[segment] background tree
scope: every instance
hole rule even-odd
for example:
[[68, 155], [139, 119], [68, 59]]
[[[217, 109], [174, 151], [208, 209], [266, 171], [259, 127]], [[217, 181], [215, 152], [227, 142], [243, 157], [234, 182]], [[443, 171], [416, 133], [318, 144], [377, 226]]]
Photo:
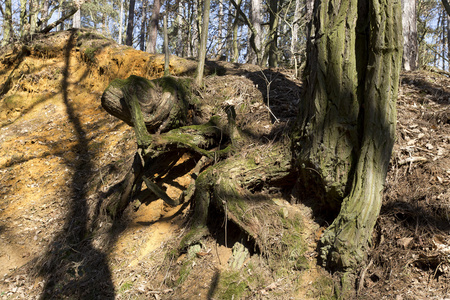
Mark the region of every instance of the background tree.
[[139, 46], [141, 51], [145, 51], [145, 40], [146, 34], [147, 20], [147, 16], [148, 0], [143, 0], [142, 3], [142, 19], [140, 31], [139, 42]]
[[122, 44], [123, 41], [122, 40], [123, 22], [123, 14], [124, 8], [123, 10], [124, 5], [123, 0], [120, 0], [120, 4], [119, 21], [119, 32], [118, 43], [121, 44]]
[[126, 42], [125, 44], [129, 46], [132, 46], [133, 42], [133, 38], [134, 22], [134, 16], [135, 4], [135, 0], [130, 0], [129, 11], [128, 16], [128, 20], [126, 38]]
[[209, 18], [210, 12], [210, 0], [203, 0], [203, 13], [202, 28], [200, 45], [199, 54], [199, 61], [198, 66], [196, 72], [196, 84], [200, 86], [203, 82], [203, 75], [206, 56], [206, 47], [208, 35]]
[[161, 2], [161, 0], [154, 0], [151, 19], [150, 18], [149, 32], [147, 46], [147, 52], [152, 53], [156, 53], [156, 46], [157, 40], [158, 26], [160, 18]]
[[279, 0], [269, 0], [269, 31], [268, 63], [269, 67], [278, 67], [278, 43], [277, 45], [278, 37], [279, 13]]
[[418, 66], [418, 46], [416, 18], [416, 2], [414, 1], [402, 0], [402, 18], [403, 40], [403, 61], [402, 65], [404, 70], [409, 71], [415, 70]]

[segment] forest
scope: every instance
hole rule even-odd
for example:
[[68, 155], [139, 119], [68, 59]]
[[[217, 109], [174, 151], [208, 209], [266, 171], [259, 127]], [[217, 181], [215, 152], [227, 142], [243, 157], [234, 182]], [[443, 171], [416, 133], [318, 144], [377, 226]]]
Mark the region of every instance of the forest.
[[[2, 0], [1, 6], [2, 44], [22, 39], [35, 33], [72, 28], [93, 28], [106, 37], [113, 39], [119, 44], [127, 45], [149, 53], [163, 53], [164, 30], [163, 19], [167, 18], [168, 45], [170, 54], [180, 57], [198, 58], [198, 54], [203, 16], [203, 1], [104, 1], [97, 0], [83, 1], [22, 0], [18, 1]], [[281, 1], [242, 0], [226, 3], [219, 1], [212, 1], [210, 7], [211, 20], [208, 25], [207, 58], [242, 63], [249, 63], [272, 67], [282, 66], [293, 67], [297, 62], [299, 69], [306, 59], [306, 46], [308, 34], [308, 23], [312, 17], [314, 1], [287, 0]], [[448, 71], [448, 55], [449, 35], [448, 14], [444, 7], [448, 1], [427, 0], [429, 1], [405, 1], [403, 12], [404, 25], [415, 41], [412, 48], [417, 52], [417, 66], [433, 66]]]
[[449, 104], [450, 98], [450, 5], [448, 1], [325, 0], [197, 0], [193, 1], [129, 0], [1, 0], [0, 97], [0, 237], [3, 241], [0, 250], [0, 297], [7, 299], [357, 299], [365, 298], [422, 299], [447, 297], [450, 289], [450, 188]]

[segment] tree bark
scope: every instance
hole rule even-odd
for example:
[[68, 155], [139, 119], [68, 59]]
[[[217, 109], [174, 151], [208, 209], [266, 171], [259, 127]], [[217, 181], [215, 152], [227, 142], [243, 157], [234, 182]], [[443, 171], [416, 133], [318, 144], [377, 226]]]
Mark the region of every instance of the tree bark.
[[154, 0], [152, 14], [152, 16], [150, 20], [149, 33], [147, 44], [147, 52], [150, 53], [156, 53], [156, 45], [158, 26], [160, 16], [161, 0]]
[[240, 6], [242, 2], [242, 0], [237, 0], [236, 3], [236, 9], [235, 16], [232, 29], [233, 36], [232, 39], [232, 46], [233, 44], [232, 51], [233, 49], [232, 58], [232, 62], [238, 62], [239, 57], [238, 38], [238, 28], [239, 14]]
[[252, 25], [254, 29], [254, 50], [256, 57], [256, 63], [261, 66], [262, 60], [262, 51], [261, 42], [262, 36], [261, 38], [262, 30], [262, 21], [261, 4], [261, 0], [252, 0], [251, 3], [251, 19]]
[[164, 71], [164, 76], [168, 76], [170, 75], [169, 66], [170, 55], [169, 50], [169, 40], [168, 35], [167, 12], [164, 16], [164, 29], [163, 27], [164, 33], [164, 52], [165, 56]]
[[224, 30], [223, 29], [224, 19], [223, 21], [224, 15], [223, 4], [223, 0], [218, 0], [219, 4], [218, 21], [218, 44], [217, 48], [218, 50], [216, 59], [221, 60], [224, 54], [224, 50], [223, 33]]
[[203, 10], [203, 15], [202, 30], [199, 53], [199, 59], [198, 66], [196, 72], [196, 85], [201, 86], [203, 82], [203, 76], [206, 57], [206, 47], [208, 35], [209, 18], [210, 12], [210, 0], [203, 0], [204, 5]]
[[291, 32], [291, 36], [290, 51], [292, 56], [291, 63], [291, 65], [294, 61], [297, 66], [298, 46], [299, 24], [301, 20], [301, 0], [295, 0], [295, 6], [294, 17]]
[[133, 42], [133, 38], [134, 22], [134, 16], [135, 4], [135, 0], [130, 0], [129, 9], [128, 20], [126, 36], [126, 43], [124, 43], [128, 46], [132, 46]]
[[77, 28], [77, 29], [81, 28], [81, 10], [79, 7], [76, 12], [73, 16], [73, 21], [72, 26], [73, 28]]
[[417, 31], [416, 12], [416, 8], [415, 1], [402, 0], [402, 17], [403, 39], [403, 60], [402, 65], [403, 69], [407, 71], [411, 71], [415, 70], [418, 66], [418, 48]]
[[177, 23], [177, 45], [176, 54], [180, 57], [184, 57], [185, 51], [184, 52], [185, 47], [185, 43], [183, 41], [183, 23], [182, 19], [183, 13], [183, 5], [182, 0], [178, 0], [177, 2], [178, 8], [177, 19], [176, 17]]
[[112, 115], [117, 117], [129, 125], [134, 126], [131, 112], [127, 104], [130, 95], [137, 95], [143, 120], [147, 131], [151, 133], [168, 131], [167, 130], [184, 125], [186, 121], [187, 110], [189, 99], [189, 93], [186, 86], [190, 83], [170, 77], [165, 77], [154, 80], [150, 80], [133, 75], [125, 80], [117, 79], [111, 82], [103, 94], [101, 100], [103, 108]]
[[148, 0], [143, 0], [142, 3], [142, 20], [141, 24], [139, 40], [140, 40], [140, 49], [141, 51], [145, 51], [145, 40], [146, 34], [147, 20], [147, 16]]
[[449, 4], [448, 0], [442, 0], [442, 3], [447, 14], [448, 15], [450, 16], [450, 2]]
[[375, 0], [342, 0], [338, 1], [321, 1], [316, 9], [312, 27], [308, 61], [306, 73], [307, 86], [305, 103], [300, 110], [300, 127], [299, 138], [293, 143], [299, 169], [300, 180], [314, 196], [322, 200], [335, 210], [340, 209], [339, 215], [326, 230], [321, 239], [320, 256], [324, 265], [337, 270], [352, 271], [365, 259], [370, 242], [371, 234], [381, 206], [382, 191], [394, 140], [396, 117], [396, 106], [402, 50], [401, 27], [401, 6], [399, 1]]
[[278, 37], [278, 26], [279, 22], [278, 5], [279, 0], [270, 0], [269, 3], [269, 39], [268, 60], [269, 68], [274, 68], [278, 66], [278, 49], [277, 45]]
[[27, 36], [29, 32], [28, 23], [26, 16], [27, 16], [27, 9], [26, 11], [27, 0], [20, 0], [20, 36], [23, 37]]
[[3, 30], [3, 35], [2, 46], [6, 46], [7, 42], [8, 44], [13, 36], [12, 17], [12, 5], [11, 0], [6, 0], [5, 2], [4, 19]]
[[29, 19], [30, 29], [30, 33], [33, 34], [37, 31], [38, 26], [37, 25], [37, 16], [39, 9], [39, 4], [38, 0], [30, 0], [29, 5]]
[[41, 16], [41, 25], [39, 29], [41, 30], [46, 27], [48, 23], [49, 11], [49, 0], [44, 0], [43, 9], [42, 7]]
[[119, 20], [119, 31], [118, 44], [122, 44], [123, 43], [122, 39], [123, 25], [123, 5], [124, 0], [120, 0], [120, 8], [119, 15], [120, 13]]

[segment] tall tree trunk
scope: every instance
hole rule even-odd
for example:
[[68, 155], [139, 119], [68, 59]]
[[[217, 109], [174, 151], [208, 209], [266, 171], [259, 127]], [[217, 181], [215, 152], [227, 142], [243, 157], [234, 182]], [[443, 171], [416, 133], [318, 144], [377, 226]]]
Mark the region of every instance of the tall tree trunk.
[[227, 58], [231, 61], [232, 60], [233, 50], [233, 46], [232, 42], [233, 38], [232, 29], [233, 20], [232, 15], [232, 10], [230, 6], [228, 9], [227, 27], [226, 25], [227, 30], [226, 37], [226, 46], [225, 51], [226, 49], [226, 54]]
[[279, 22], [278, 5], [279, 0], [269, 0], [269, 41], [268, 58], [269, 68], [278, 67], [278, 49], [277, 45], [278, 35], [278, 26]]
[[23, 37], [27, 36], [29, 32], [29, 26], [27, 18], [27, 0], [20, 0], [20, 36]]
[[38, 0], [30, 0], [29, 3], [29, 19], [30, 29], [30, 33], [33, 34], [37, 31], [37, 16], [39, 9], [39, 4]]
[[307, 24], [307, 33], [306, 35], [309, 40], [310, 36], [311, 32], [310, 33], [311, 28], [310, 24], [311, 24], [314, 6], [314, 0], [305, 0], [305, 20]]
[[203, 9], [203, 0], [197, 0], [196, 3], [196, 10], [195, 12], [196, 18], [195, 24], [196, 26], [197, 40], [200, 44], [201, 38], [202, 23]]
[[156, 53], [156, 45], [157, 37], [158, 25], [160, 17], [161, 0], [154, 0], [152, 14], [152, 16], [150, 20], [149, 32], [147, 44], [147, 52], [152, 53]]
[[[436, 51], [434, 53], [434, 67], [438, 68], [439, 61], [438, 59], [438, 55], [439, 35], [438, 35], [436, 43], [437, 43]], [[438, 13], [438, 17], [437, 24], [436, 28], [440, 28], [442, 24], [441, 25], [442, 17], [442, 13]]]
[[449, 27], [448, 20], [448, 16], [446, 15], [443, 16], [444, 24], [442, 32], [442, 56], [442, 69], [445, 70], [446, 68], [446, 62], [448, 67], [447, 57], [446, 52], [447, 54], [449, 49], [447, 47], [448, 43], [447, 36], [447, 32]]
[[447, 71], [450, 71], [450, 17], [448, 14], [447, 16], [447, 56], [446, 56], [448, 64], [447, 65], [448, 68]]
[[3, 46], [10, 42], [11, 38], [13, 37], [12, 16], [12, 5], [11, 0], [6, 0], [5, 3], [4, 17], [3, 26], [3, 35], [2, 46]]
[[[58, 16], [60, 20], [63, 16], [62, 4], [64, 0], [59, 0], [58, 12]], [[64, 23], [62, 22], [57, 25], [57, 31], [61, 31], [64, 30]]]
[[164, 35], [164, 52], [165, 56], [164, 71], [164, 76], [168, 76], [170, 75], [169, 66], [170, 61], [169, 44], [168, 31], [167, 10], [165, 14], [164, 13], [164, 18], [163, 23], [164, 21], [164, 29], [163, 27]]
[[183, 13], [183, 5], [182, 0], [178, 0], [178, 12], [176, 20], [177, 20], [177, 44], [176, 55], [181, 56], [179, 57], [184, 57], [185, 51], [184, 52], [185, 47], [185, 43], [183, 41], [183, 29], [182, 31], [183, 25], [182, 19]]
[[76, 13], [73, 15], [73, 19], [72, 27], [75, 28], [81, 28], [81, 9], [79, 5], [78, 5]]
[[188, 2], [188, 9], [186, 13], [188, 18], [187, 35], [187, 55], [193, 57], [194, 57], [193, 50], [194, 41], [193, 40], [193, 30], [192, 23], [194, 19], [194, 9], [193, 4], [192, 2]]
[[301, 15], [301, 0], [295, 0], [295, 7], [293, 23], [292, 27], [291, 36], [290, 51], [292, 56], [291, 65], [295, 60], [295, 64], [297, 63], [298, 41], [299, 30], [299, 26]]
[[416, 10], [416, 5], [415, 1], [406, 0], [402, 0], [402, 17], [403, 39], [403, 58], [402, 65], [404, 70], [409, 71], [415, 70], [418, 66], [418, 46], [417, 33]]
[[129, 9], [128, 20], [126, 36], [126, 43], [124, 43], [128, 46], [132, 46], [133, 42], [133, 38], [134, 22], [134, 16], [135, 4], [135, 0], [130, 0]]
[[233, 37], [232, 43], [233, 47], [232, 46], [233, 51], [232, 56], [232, 62], [238, 62], [239, 57], [238, 38], [238, 29], [239, 15], [239, 11], [242, 0], [237, 0], [236, 2], [237, 4], [236, 9], [235, 16], [232, 29]]
[[44, 0], [43, 6], [41, 12], [41, 19], [40, 30], [44, 29], [47, 25], [48, 24], [48, 20], [49, 0]]
[[261, 65], [262, 61], [262, 49], [261, 44], [262, 36], [262, 23], [261, 0], [252, 0], [251, 3], [251, 22], [255, 32], [254, 35], [254, 49], [256, 57], [256, 63], [260, 65]]
[[300, 131], [293, 148], [298, 164], [300, 182], [307, 186], [305, 197], [315, 196], [325, 202], [334, 210], [340, 209], [339, 215], [326, 230], [321, 238], [321, 257], [323, 264], [335, 269], [347, 271], [353, 270], [365, 259], [372, 231], [380, 209], [384, 182], [393, 145], [396, 121], [396, 106], [402, 50], [401, 27], [401, 6], [399, 0], [341, 0], [333, 1], [317, 0], [312, 30], [313, 39], [308, 43], [307, 85], [304, 104], [300, 110]]
[[140, 37], [139, 35], [140, 43], [140, 49], [141, 51], [145, 51], [145, 39], [146, 35], [147, 19], [147, 14], [148, 0], [143, 0], [142, 3], [142, 19], [140, 31]]
[[210, 11], [210, 0], [204, 0], [203, 15], [202, 29], [201, 32], [202, 32], [200, 44], [199, 55], [199, 60], [197, 69], [196, 73], [196, 84], [200, 86], [203, 82], [203, 75], [206, 56], [206, 49], [208, 34], [209, 19]]
[[120, 9], [119, 14], [120, 12], [119, 21], [119, 32], [118, 43], [121, 44], [123, 43], [122, 39], [123, 27], [123, 5], [125, 0], [120, 0]]
[[223, 0], [218, 0], [219, 4], [218, 21], [217, 19], [218, 25], [218, 47], [217, 45], [218, 51], [216, 59], [222, 60], [222, 58], [224, 54], [224, 50], [223, 33], [224, 32], [223, 27], [224, 19], [223, 21], [224, 15], [223, 4]]

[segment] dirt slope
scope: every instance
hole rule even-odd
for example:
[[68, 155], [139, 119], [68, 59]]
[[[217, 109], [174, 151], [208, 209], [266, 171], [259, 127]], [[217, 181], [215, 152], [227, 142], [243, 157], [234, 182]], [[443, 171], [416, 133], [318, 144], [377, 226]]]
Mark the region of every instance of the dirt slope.
[[[6, 299], [59, 298], [94, 299], [236, 299], [240, 296], [255, 299], [330, 299], [333, 294], [331, 276], [315, 264], [315, 245], [325, 224], [315, 222], [310, 209], [302, 205], [292, 205], [282, 197], [275, 199], [281, 213], [302, 219], [301, 233], [308, 242], [304, 247], [306, 262], [298, 268], [286, 270], [274, 264], [271, 257], [253, 253], [241, 271], [230, 270], [229, 261], [234, 243], [243, 239], [219, 228], [195, 254], [171, 255], [185, 228], [187, 211], [169, 207], [159, 200], [144, 204], [136, 211], [130, 208], [123, 219], [112, 223], [101, 215], [101, 203], [117, 190], [136, 148], [133, 130], [107, 113], [100, 107], [100, 95], [113, 78], [125, 78], [132, 74], [153, 78], [162, 76], [162, 56], [154, 56], [122, 46], [89, 31], [59, 32], [35, 40], [32, 45], [2, 49], [0, 60], [0, 276], [0, 297]], [[360, 272], [360, 295], [362, 299], [419, 299], [442, 298], [449, 294], [450, 205], [449, 116], [450, 81], [445, 75], [425, 71], [403, 75], [399, 100], [397, 141], [388, 178], [385, 201], [374, 238], [374, 246], [369, 265]], [[198, 97], [206, 103], [215, 104], [221, 101], [233, 101], [240, 104], [244, 113], [237, 115], [242, 127], [266, 139], [282, 134], [283, 129], [295, 116], [295, 109], [300, 97], [300, 82], [293, 78], [289, 70], [261, 71], [255, 66], [210, 62], [211, 73]], [[190, 179], [189, 173], [196, 163], [188, 157], [183, 157], [172, 173], [163, 178], [162, 183], [170, 196], [179, 195]], [[172, 57], [171, 74], [185, 75], [193, 72], [195, 62]], [[268, 100], [280, 123], [273, 123], [265, 106]], [[271, 87], [269, 98], [265, 93], [268, 81]]]

